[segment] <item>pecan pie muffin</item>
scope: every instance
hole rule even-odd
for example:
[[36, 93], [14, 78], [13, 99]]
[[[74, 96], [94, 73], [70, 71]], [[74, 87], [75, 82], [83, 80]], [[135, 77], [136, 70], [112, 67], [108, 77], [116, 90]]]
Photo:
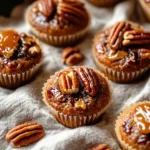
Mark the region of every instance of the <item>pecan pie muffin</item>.
[[104, 7], [112, 6], [116, 4], [121, 1], [123, 0], [87, 0], [88, 2], [92, 3], [92, 4], [97, 6]]
[[34, 75], [38, 68], [39, 68], [42, 56], [41, 49], [39, 45], [33, 36], [26, 35], [25, 33], [18, 33], [15, 31], [11, 29], [7, 29], [3, 30], [0, 30], [0, 86], [11, 88], [15, 88], [19, 86], [21, 84], [30, 79]]
[[140, 3], [143, 10], [149, 21], [150, 21], [150, 0], [139, 0]]
[[52, 45], [57, 46], [64, 46], [73, 44], [80, 40], [83, 37], [87, 31], [89, 26], [90, 20], [88, 13], [84, 6], [84, 4], [77, 0], [38, 0], [30, 6], [28, 10], [26, 15], [26, 19], [32, 30], [34, 34], [42, 40]]
[[120, 143], [121, 143], [122, 148], [125, 150], [150, 150], [150, 102], [148, 101], [142, 101], [144, 102], [139, 102], [131, 105], [123, 110], [123, 111], [119, 116], [116, 122], [116, 126], [115, 130]]
[[143, 28], [136, 24], [131, 22], [121, 21], [110, 27], [99, 32], [96, 36], [94, 40], [93, 49], [93, 55], [97, 65], [102, 72], [108, 76], [108, 78], [116, 82], [127, 82], [132, 81], [140, 77], [144, 73], [148, 70], [150, 69], [150, 32], [144, 30]]
[[71, 67], [65, 70], [60, 71], [56, 73], [52, 76], [50, 78], [44, 85], [42, 94], [43, 94], [44, 101], [49, 108], [54, 117], [61, 123], [66, 126], [72, 128], [85, 125], [93, 123], [98, 120], [101, 114], [107, 109], [111, 102], [111, 92], [110, 85], [108, 81], [102, 74], [97, 71], [94, 71], [93, 69], [82, 66], [78, 66], [80, 67]]

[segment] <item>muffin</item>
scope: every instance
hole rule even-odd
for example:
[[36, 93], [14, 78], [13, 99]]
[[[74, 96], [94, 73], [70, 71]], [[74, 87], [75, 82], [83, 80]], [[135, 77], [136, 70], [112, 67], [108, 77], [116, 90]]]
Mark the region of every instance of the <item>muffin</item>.
[[84, 6], [84, 4], [77, 0], [38, 0], [29, 7], [26, 14], [26, 19], [32, 30], [34, 34], [42, 40], [46, 42], [51, 45], [58, 46], [62, 46], [71, 45], [75, 43], [81, 39], [84, 36], [88, 29], [90, 23], [90, 19], [87, 11]]
[[150, 32], [146, 31], [140, 26], [134, 23], [125, 21], [121, 21], [110, 27], [99, 32], [96, 36], [94, 40], [94, 42], [92, 50], [94, 59], [98, 67], [107, 77], [113, 81], [118, 82], [129, 82], [135, 80], [145, 73], [146, 71], [150, 69]]
[[131, 105], [124, 109], [122, 113], [119, 116], [116, 122], [116, 125], [115, 130], [119, 141], [121, 145], [124, 150], [150, 150], [150, 117], [150, 102], [148, 101], [142, 101], [144, 102], [139, 102]]
[[87, 0], [87, 1], [96, 6], [105, 7], [112, 6], [116, 4], [121, 1], [123, 0]]
[[149, 21], [150, 21], [150, 0], [139, 0], [139, 2], [143, 10]]
[[9, 88], [15, 88], [22, 84], [31, 79], [31, 78], [35, 73], [39, 67], [41, 62], [42, 56], [41, 49], [38, 43], [35, 38], [24, 33], [18, 33], [15, 31], [11, 29], [7, 29], [3, 30], [0, 30], [0, 86], [6, 87]]
[[107, 109], [111, 102], [111, 93], [110, 84], [106, 78], [100, 73], [98, 71], [94, 71], [93, 69], [82, 66], [78, 66], [80, 67], [71, 67], [65, 70], [60, 71], [51, 76], [44, 85], [42, 95], [43, 93], [43, 99], [46, 105], [49, 107], [52, 114], [57, 120], [65, 126], [73, 128], [93, 123], [98, 120], [101, 114]]

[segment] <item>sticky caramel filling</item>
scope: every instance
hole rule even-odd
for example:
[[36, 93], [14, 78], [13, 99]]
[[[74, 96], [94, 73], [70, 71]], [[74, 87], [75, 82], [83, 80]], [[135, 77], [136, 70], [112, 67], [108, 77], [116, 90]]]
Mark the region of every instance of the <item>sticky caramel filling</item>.
[[6, 30], [0, 30], [0, 72], [5, 73], [11, 73], [17, 71], [23, 71], [27, 69], [33, 65], [39, 62], [41, 57], [41, 50], [39, 46], [36, 42], [34, 38], [34, 37], [26, 35], [27, 34], [23, 33], [20, 34], [13, 30], [8, 29]]
[[140, 132], [140, 133], [145, 134], [149, 134], [150, 132], [150, 103], [149, 105], [147, 104], [145, 105], [143, 104], [139, 106], [135, 109], [135, 114], [134, 119]]
[[9, 51], [13, 49], [17, 46], [18, 46], [18, 42], [20, 38], [21, 37], [17, 34], [19, 33], [17, 33], [12, 30], [3, 30], [1, 31], [0, 32], [0, 52], [3, 53], [8, 52], [9, 54]]
[[150, 104], [140, 104], [142, 105], [138, 105], [133, 111], [122, 124], [121, 129], [121, 133], [122, 139], [130, 145], [135, 148], [143, 148], [143, 150], [147, 150], [150, 146]]

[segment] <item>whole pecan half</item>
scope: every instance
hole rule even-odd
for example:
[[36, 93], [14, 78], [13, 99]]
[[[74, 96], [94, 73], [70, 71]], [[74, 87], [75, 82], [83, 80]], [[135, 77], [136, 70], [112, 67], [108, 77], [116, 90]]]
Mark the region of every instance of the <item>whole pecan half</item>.
[[60, 89], [63, 94], [70, 94], [77, 93], [79, 90], [79, 81], [77, 77], [77, 75], [75, 71], [72, 71], [68, 73], [65, 72], [61, 73], [59, 77], [58, 78], [58, 82]]
[[111, 30], [111, 32], [108, 38], [108, 43], [111, 48], [116, 50], [120, 48], [121, 48], [122, 44], [123, 37], [125, 32], [126, 31], [130, 29], [130, 24], [124, 21], [120, 22], [119, 22], [114, 25]]
[[132, 30], [130, 31], [126, 31], [124, 34], [123, 40], [122, 43], [124, 46], [134, 45], [149, 44], [150, 42], [150, 32], [142, 30]]
[[97, 146], [90, 149], [88, 150], [113, 150], [110, 148], [105, 144], [101, 144]]
[[87, 19], [87, 14], [85, 9], [84, 8], [84, 4], [78, 1], [72, 0], [64, 0], [60, 2], [57, 7], [57, 12], [67, 20], [75, 24], [84, 24], [84, 19]]
[[71, 66], [75, 65], [79, 63], [83, 60], [84, 57], [82, 53], [81, 55], [79, 48], [73, 47], [68, 47], [64, 49], [62, 55], [62, 61], [63, 63], [68, 65]]
[[78, 74], [78, 75], [84, 86], [85, 91], [89, 94], [89, 95], [94, 96], [96, 95], [99, 87], [99, 79], [96, 73], [93, 69], [81, 67], [76, 69], [75, 69]]
[[55, 2], [52, 0], [39, 0], [38, 5], [40, 11], [43, 15], [48, 17], [51, 16], [51, 15], [54, 11], [56, 8]]
[[42, 126], [42, 125], [39, 124], [34, 122], [30, 122], [32, 123], [25, 123], [17, 126], [9, 131], [6, 136], [6, 140], [10, 140], [11, 142], [10, 144], [14, 147], [20, 147], [28, 145], [33, 143], [41, 139], [44, 135], [44, 130]]

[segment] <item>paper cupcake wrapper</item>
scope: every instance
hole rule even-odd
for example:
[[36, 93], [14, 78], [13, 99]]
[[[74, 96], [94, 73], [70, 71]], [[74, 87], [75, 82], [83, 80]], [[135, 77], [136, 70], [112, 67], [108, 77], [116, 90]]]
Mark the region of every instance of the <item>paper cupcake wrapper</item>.
[[149, 21], [150, 21], [150, 9], [149, 4], [145, 4], [147, 3], [143, 0], [139, 0], [140, 3], [143, 10]]
[[116, 134], [121, 146], [123, 149], [124, 150], [138, 150], [134, 148], [123, 140], [120, 133], [120, 125], [122, 125], [122, 120], [123, 116], [127, 113], [125, 112], [130, 112], [133, 106], [134, 108], [137, 104], [138, 105], [145, 103], [148, 103], [149, 105], [150, 102], [146, 101], [142, 101], [144, 102], [138, 102], [134, 104], [130, 104], [132, 105], [126, 107], [123, 111], [121, 114], [120, 112], [120, 114], [117, 118], [115, 125], [115, 130]]
[[77, 127], [86, 125], [95, 123], [106, 110], [108, 108], [111, 103], [109, 103], [102, 109], [100, 109], [102, 110], [92, 115], [86, 116], [75, 116], [75, 115], [73, 116], [61, 113], [62, 112], [59, 112], [53, 108], [54, 107], [49, 106], [51, 114], [56, 118], [56, 120], [65, 126], [71, 128], [75, 128]]
[[98, 58], [95, 58], [94, 53], [93, 55], [95, 59], [95, 61], [100, 71], [101, 71], [111, 80], [115, 82], [121, 83], [125, 83], [128, 82], [133, 81], [141, 77], [144, 73], [150, 69], [150, 64], [149, 66], [144, 68], [137, 71], [127, 72], [114, 70], [105, 66], [96, 59]]
[[82, 39], [87, 32], [89, 28], [90, 24], [90, 16], [88, 12], [87, 11], [89, 18], [89, 22], [87, 26], [83, 29], [74, 34], [70, 34], [62, 36], [56, 36], [45, 33], [40, 31], [35, 28], [37, 27], [33, 27], [30, 23], [28, 19], [28, 15], [31, 10], [32, 6], [36, 5], [35, 4], [34, 2], [28, 9], [26, 13], [26, 20], [31, 29], [31, 30], [36, 36], [37, 37], [43, 41], [51, 45], [58, 46], [65, 46], [69, 45], [69, 46], [77, 42]]
[[86, 33], [88, 29], [88, 27], [79, 32], [78, 32], [75, 34], [68, 35], [62, 36], [55, 36], [49, 35], [45, 33], [40, 32], [34, 28], [32, 26], [31, 28], [32, 32], [40, 39], [51, 45], [58, 46], [62, 46], [71, 45], [75, 43], [81, 39], [83, 38]]
[[107, 6], [111, 6], [117, 3], [119, 1], [117, 0], [86, 0], [89, 2], [93, 4], [93, 5], [105, 7]]
[[[48, 84], [50, 79], [46, 80], [48, 81], [44, 84], [42, 91], [43, 99], [44, 102], [50, 109], [51, 114], [56, 118], [56, 120], [65, 126], [71, 128], [73, 128], [86, 125], [94, 123], [98, 120], [101, 115], [102, 114], [103, 114], [110, 105], [112, 102], [112, 87], [111, 82], [106, 78], [108, 77], [106, 77], [98, 71], [97, 72], [103, 76], [103, 79], [104, 77], [106, 81], [107, 81], [110, 93], [110, 99], [107, 105], [102, 109], [96, 113], [95, 113], [91, 115], [84, 116], [74, 115], [63, 114], [63, 113], [58, 111], [51, 106], [50, 105], [47, 101], [46, 98], [45, 91], [47, 88], [47, 82]], [[62, 71], [64, 70], [61, 70], [58, 72]], [[54, 73], [56, 74], [59, 72]]]
[[35, 74], [39, 68], [41, 64], [40, 62], [39, 64], [37, 64], [28, 70], [24, 72], [20, 73], [12, 74], [6, 74], [0, 73], [0, 86], [7, 88], [16, 88], [27, 81], [31, 79]]

